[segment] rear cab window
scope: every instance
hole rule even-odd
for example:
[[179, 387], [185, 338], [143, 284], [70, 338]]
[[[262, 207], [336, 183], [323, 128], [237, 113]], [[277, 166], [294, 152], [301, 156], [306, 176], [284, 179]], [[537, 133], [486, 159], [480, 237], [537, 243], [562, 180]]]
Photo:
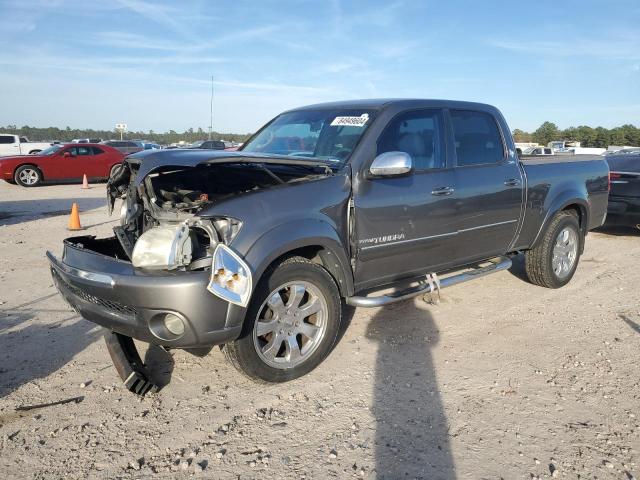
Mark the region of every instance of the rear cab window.
[[503, 139], [495, 119], [491, 114], [485, 112], [468, 110], [451, 110], [450, 115], [456, 155], [456, 165], [460, 167], [501, 163], [506, 157]]

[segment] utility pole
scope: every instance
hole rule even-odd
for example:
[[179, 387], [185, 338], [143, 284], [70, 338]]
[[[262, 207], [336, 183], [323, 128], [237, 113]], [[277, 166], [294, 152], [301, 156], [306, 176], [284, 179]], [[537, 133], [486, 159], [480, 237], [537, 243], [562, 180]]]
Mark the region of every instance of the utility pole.
[[212, 140], [213, 122], [213, 93], [214, 83], [213, 76], [211, 76], [211, 88], [210, 109], [210, 120], [209, 131], [208, 140]]

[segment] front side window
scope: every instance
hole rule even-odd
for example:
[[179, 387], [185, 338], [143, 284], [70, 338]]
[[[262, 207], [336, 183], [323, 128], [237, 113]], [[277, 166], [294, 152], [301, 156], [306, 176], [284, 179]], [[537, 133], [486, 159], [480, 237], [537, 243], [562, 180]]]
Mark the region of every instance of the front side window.
[[320, 110], [302, 110], [285, 113], [279, 116], [252, 138], [240, 149], [244, 152], [252, 152], [295, 157], [297, 160], [322, 161], [337, 167], [344, 165], [353, 152], [360, 139], [368, 127], [373, 121], [374, 112], [370, 110], [356, 109], [324, 109]]
[[20, 137], [20, 143], [28, 143], [28, 139], [25, 137]]
[[495, 120], [492, 115], [484, 112], [460, 110], [451, 110], [451, 118], [458, 166], [464, 166], [484, 164], [492, 164], [501, 162], [505, 157], [503, 142]]
[[392, 120], [379, 138], [377, 148], [377, 154], [393, 151], [401, 151], [409, 154], [413, 161], [414, 169], [418, 171], [445, 167], [446, 163], [442, 147], [442, 122], [440, 110], [420, 110], [402, 113]]

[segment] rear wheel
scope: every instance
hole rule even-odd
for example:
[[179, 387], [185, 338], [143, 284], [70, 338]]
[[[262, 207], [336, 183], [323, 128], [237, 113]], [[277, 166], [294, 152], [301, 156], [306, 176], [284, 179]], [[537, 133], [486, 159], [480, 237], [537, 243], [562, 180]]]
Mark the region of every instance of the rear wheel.
[[536, 247], [526, 252], [525, 265], [528, 278], [534, 284], [549, 288], [559, 288], [567, 284], [573, 276], [577, 267], [584, 238], [576, 214], [570, 211], [561, 211], [554, 216], [543, 236]]
[[255, 380], [266, 382], [282, 382], [295, 379], [311, 371], [327, 357], [335, 341], [339, 330], [341, 311], [341, 302], [338, 289], [331, 275], [321, 266], [300, 257], [293, 257], [280, 264], [261, 280], [248, 309], [241, 338], [224, 346], [226, 357], [238, 370]]
[[39, 169], [32, 165], [23, 165], [17, 169], [14, 176], [14, 180], [20, 185], [26, 187], [32, 187], [37, 185], [41, 183], [42, 179], [42, 175]]

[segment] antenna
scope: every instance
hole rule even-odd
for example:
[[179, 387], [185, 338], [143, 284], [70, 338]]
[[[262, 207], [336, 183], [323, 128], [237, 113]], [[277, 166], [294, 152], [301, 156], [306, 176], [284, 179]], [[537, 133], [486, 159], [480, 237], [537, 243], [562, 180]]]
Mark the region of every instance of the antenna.
[[214, 80], [212, 75], [211, 78], [211, 88], [210, 109], [210, 120], [209, 131], [208, 140], [211, 140], [213, 127], [213, 96]]

